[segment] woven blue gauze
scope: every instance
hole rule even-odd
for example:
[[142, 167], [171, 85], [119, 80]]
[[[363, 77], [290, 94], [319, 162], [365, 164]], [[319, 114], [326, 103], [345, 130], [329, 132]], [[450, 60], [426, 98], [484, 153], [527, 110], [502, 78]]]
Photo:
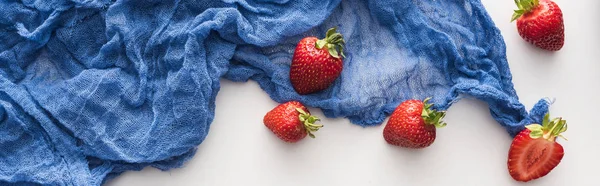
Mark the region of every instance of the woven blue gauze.
[[[547, 111], [549, 102], [541, 99], [529, 113], [519, 101], [512, 84], [502, 36], [478, 0], [427, 1], [417, 0], [376, 1], [368, 0], [187, 0], [174, 1], [157, 0], [0, 0], [0, 127], [0, 185], [100, 185], [123, 172], [151, 166], [164, 170], [181, 166], [195, 154], [196, 148], [205, 139], [214, 116], [215, 98], [219, 90], [219, 81], [222, 77], [235, 81], [256, 80], [269, 96], [278, 103], [296, 99], [311, 107], [318, 107], [329, 117], [347, 117], [352, 123], [364, 126], [379, 125], [403, 100], [431, 98], [437, 109], [445, 110], [462, 97], [472, 97], [488, 103], [493, 118], [513, 136], [527, 123], [538, 122]], [[295, 93], [289, 81], [289, 68], [296, 43], [304, 36], [324, 37], [324, 33], [331, 27], [337, 27], [347, 41], [343, 73], [329, 89], [303, 97]]]

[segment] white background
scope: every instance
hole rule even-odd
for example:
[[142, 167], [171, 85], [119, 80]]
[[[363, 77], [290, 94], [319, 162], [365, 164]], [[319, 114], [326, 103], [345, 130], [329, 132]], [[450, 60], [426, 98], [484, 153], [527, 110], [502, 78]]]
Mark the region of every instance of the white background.
[[559, 140], [565, 150], [565, 155], [561, 163], [546, 177], [524, 184], [513, 181], [506, 170], [507, 153], [512, 139], [492, 118], [485, 103], [470, 99], [462, 100], [451, 107], [445, 120], [449, 126], [438, 130], [437, 140], [431, 147], [421, 150], [408, 150], [388, 145], [382, 138], [383, 126], [364, 128], [349, 123], [347, 119], [324, 118], [320, 110], [311, 107], [312, 113], [322, 118], [325, 127], [316, 133], [317, 139], [307, 138], [296, 144], [284, 144], [264, 127], [262, 121], [263, 115], [277, 105], [255, 82], [238, 83], [222, 80], [222, 88], [217, 98], [216, 116], [206, 140], [201, 144], [195, 157], [182, 168], [164, 172], [149, 167], [139, 172], [128, 172], [117, 178], [108, 182], [108, 186], [222, 186], [245, 185], [268, 186], [346, 186], [453, 185], [492, 186], [525, 185], [561, 186], [598, 185], [596, 178], [600, 164], [600, 141], [597, 137], [600, 127], [597, 123], [598, 112], [597, 107], [600, 103], [600, 62], [598, 58], [600, 51], [600, 0], [555, 0], [563, 10], [565, 22], [566, 42], [562, 50], [554, 53], [542, 51], [524, 42], [517, 33], [515, 23], [508, 22], [515, 7], [513, 0], [482, 0], [492, 18], [501, 30], [507, 45], [507, 55], [514, 78], [513, 82], [522, 102], [529, 108], [542, 97], [557, 98], [551, 109], [552, 116], [563, 116], [570, 125], [565, 135], [570, 141]]

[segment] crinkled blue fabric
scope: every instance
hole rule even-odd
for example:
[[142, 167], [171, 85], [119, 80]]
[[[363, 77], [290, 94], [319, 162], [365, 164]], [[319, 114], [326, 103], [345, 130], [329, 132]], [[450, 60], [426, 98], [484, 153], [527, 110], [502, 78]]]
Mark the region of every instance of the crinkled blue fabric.
[[[462, 97], [472, 97], [486, 102], [494, 118], [513, 136], [524, 124], [539, 121], [548, 108], [548, 101], [540, 100], [529, 113], [519, 101], [512, 84], [502, 36], [479, 0], [424, 1], [416, 0], [382, 1], [370, 0], [203, 0], [130, 0], [5, 0], [0, 2], [0, 125], [0, 185], [99, 185], [125, 171], [152, 166], [164, 170], [180, 166], [194, 155], [197, 146], [205, 139], [213, 119], [220, 77], [235, 81], [255, 80], [276, 101], [300, 100], [306, 105], [322, 109], [327, 117], [347, 117], [352, 123], [364, 126], [379, 125], [403, 100], [431, 98], [437, 109], [445, 110]], [[297, 95], [287, 77], [295, 44], [304, 36], [323, 37], [326, 30], [336, 26], [347, 40], [343, 72], [334, 85], [322, 92], [304, 96]]]

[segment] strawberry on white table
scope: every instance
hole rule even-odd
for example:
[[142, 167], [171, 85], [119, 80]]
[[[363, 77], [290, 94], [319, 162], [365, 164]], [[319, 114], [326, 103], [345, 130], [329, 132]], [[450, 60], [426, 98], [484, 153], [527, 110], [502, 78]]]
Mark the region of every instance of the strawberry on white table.
[[540, 48], [551, 51], [558, 51], [563, 47], [565, 38], [564, 33], [564, 24], [562, 11], [556, 3], [550, 0], [514, 0], [519, 10], [515, 10], [511, 21], [517, 20], [517, 28], [520, 36], [528, 42]]
[[529, 125], [514, 138], [508, 154], [508, 169], [510, 174], [515, 180], [525, 182], [533, 180], [544, 176], [551, 172], [561, 161], [564, 155], [564, 150], [562, 146], [556, 142], [556, 137], [565, 138], [560, 134], [567, 130], [567, 122], [561, 118], [556, 118], [552, 120], [549, 120], [549, 114], [546, 114], [541, 125], [537, 124], [533, 124]]

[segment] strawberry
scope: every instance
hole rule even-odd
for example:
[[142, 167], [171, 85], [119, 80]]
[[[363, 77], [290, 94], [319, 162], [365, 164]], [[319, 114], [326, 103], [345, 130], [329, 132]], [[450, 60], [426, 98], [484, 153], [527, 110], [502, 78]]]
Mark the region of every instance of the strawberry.
[[429, 99], [428, 98], [423, 101], [417, 100], [408, 100], [401, 103], [394, 111], [391, 115], [384, 129], [383, 134], [384, 139], [390, 144], [392, 145], [410, 148], [424, 148], [430, 146], [434, 141], [436, 137], [436, 129], [447, 125], [440, 120], [445, 116], [445, 112], [439, 112], [431, 109], [432, 105], [427, 103]]
[[320, 40], [315, 37], [306, 37], [300, 40], [296, 47], [293, 57], [290, 72], [290, 81], [295, 90], [299, 94], [304, 95], [317, 92], [328, 88], [338, 77], [341, 73], [343, 68], [343, 62], [342, 57], [344, 57], [343, 50], [345, 42], [341, 34], [336, 32], [336, 28], [332, 28], [327, 31], [325, 38]]
[[520, 35], [523, 39], [532, 44], [543, 49], [551, 51], [558, 51], [564, 46], [564, 27], [562, 11], [556, 3], [550, 0], [514, 0], [519, 9], [514, 12], [511, 22], [517, 19], [517, 28]]
[[266, 127], [272, 131], [277, 137], [286, 142], [294, 143], [304, 138], [308, 135], [312, 138], [316, 136], [311, 132], [317, 132], [323, 125], [317, 125], [313, 123], [320, 120], [318, 117], [310, 115], [310, 113], [306, 107], [301, 103], [297, 101], [291, 101], [279, 105], [270, 111], [264, 116], [263, 121]]
[[549, 121], [549, 114], [546, 114], [541, 125], [537, 124], [533, 124], [529, 125], [518, 134], [514, 138], [508, 154], [508, 170], [513, 179], [518, 181], [525, 182], [545, 176], [559, 164], [564, 155], [563, 147], [555, 141], [557, 136], [562, 137], [561, 133], [567, 131], [567, 125], [565, 120], [558, 118]]

